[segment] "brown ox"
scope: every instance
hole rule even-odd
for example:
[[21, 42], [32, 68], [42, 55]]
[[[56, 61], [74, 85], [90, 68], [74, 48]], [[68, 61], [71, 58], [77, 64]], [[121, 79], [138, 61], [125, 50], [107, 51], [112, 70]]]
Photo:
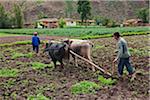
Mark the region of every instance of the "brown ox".
[[[90, 41], [86, 40], [80, 40], [72, 39], [68, 39], [63, 41], [68, 44], [70, 49], [71, 50], [81, 56], [89, 60], [89, 61], [93, 61], [92, 60], [90, 56], [91, 52], [91, 48], [93, 45]], [[78, 66], [76, 57], [75, 56], [71, 54], [74, 59], [76, 67], [77, 66]], [[92, 70], [95, 71], [94, 65], [93, 67], [92, 65]]]

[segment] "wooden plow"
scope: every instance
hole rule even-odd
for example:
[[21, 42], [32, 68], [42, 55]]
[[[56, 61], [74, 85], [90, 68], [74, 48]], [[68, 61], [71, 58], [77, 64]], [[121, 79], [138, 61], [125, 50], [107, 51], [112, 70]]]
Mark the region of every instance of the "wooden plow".
[[106, 71], [95, 64], [87, 59], [82, 57], [71, 50], [70, 49], [70, 53], [83, 60], [87, 62], [93, 66], [98, 69], [102, 72], [110, 76], [112, 76], [112, 74]]

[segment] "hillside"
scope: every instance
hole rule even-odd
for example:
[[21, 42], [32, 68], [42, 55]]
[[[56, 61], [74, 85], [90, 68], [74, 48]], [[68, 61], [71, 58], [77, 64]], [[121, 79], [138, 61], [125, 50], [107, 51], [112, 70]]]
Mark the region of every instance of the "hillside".
[[[66, 2], [63, 0], [55, 0], [57, 1], [51, 0], [14, 0], [0, 0], [0, 3], [6, 7], [7, 11], [11, 11], [14, 3], [18, 3], [23, 6], [22, 7], [22, 8], [24, 15], [25, 22], [31, 22], [36, 20], [40, 14], [44, 14], [45, 16], [53, 18], [54, 17], [58, 18], [63, 17], [67, 17], [65, 11], [66, 13]], [[117, 1], [99, 0], [95, 0], [91, 2], [92, 10], [92, 15], [93, 17], [98, 15], [101, 16], [107, 17], [118, 21], [120, 22], [124, 20], [124, 19], [135, 18], [136, 18], [136, 14], [137, 10], [144, 7], [148, 7], [148, 0], [130, 1], [131, 0]], [[75, 0], [72, 3], [74, 9], [72, 14], [71, 17], [74, 18], [79, 18], [79, 16], [76, 10], [77, 6]]]

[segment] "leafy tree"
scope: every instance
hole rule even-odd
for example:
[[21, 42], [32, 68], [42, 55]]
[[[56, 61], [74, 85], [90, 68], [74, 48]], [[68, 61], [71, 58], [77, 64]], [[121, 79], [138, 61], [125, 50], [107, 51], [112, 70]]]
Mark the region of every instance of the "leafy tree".
[[80, 15], [82, 23], [85, 21], [86, 23], [86, 21], [91, 15], [91, 5], [89, 0], [79, 0], [77, 4], [78, 4], [78, 9], [77, 10]]
[[18, 28], [22, 28], [23, 26], [23, 15], [20, 5], [14, 4], [14, 8], [15, 20], [17, 27]]
[[144, 23], [148, 23], [148, 18], [149, 20], [148, 16], [149, 18], [149, 13], [147, 8], [143, 8], [139, 10], [137, 14], [138, 18], [142, 19]]
[[8, 17], [8, 15], [4, 8], [2, 4], [0, 4], [0, 28], [10, 28], [12, 24], [12, 20]]
[[44, 18], [48, 18], [49, 17], [42, 12], [41, 11], [38, 15], [38, 19]]
[[65, 22], [63, 18], [60, 18], [59, 21], [59, 26], [60, 28], [64, 28], [65, 24]]
[[69, 19], [70, 18], [74, 10], [73, 4], [73, 0], [65, 0], [66, 8], [65, 9], [66, 15]]
[[0, 28], [3, 28], [5, 25], [6, 16], [7, 16], [5, 12], [5, 11], [4, 7], [0, 4]]

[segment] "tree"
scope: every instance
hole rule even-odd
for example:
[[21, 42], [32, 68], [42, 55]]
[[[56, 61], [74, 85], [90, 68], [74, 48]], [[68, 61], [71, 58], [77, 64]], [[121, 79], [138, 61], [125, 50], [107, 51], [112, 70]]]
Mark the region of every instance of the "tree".
[[74, 10], [73, 5], [73, 0], [65, 0], [66, 8], [65, 9], [66, 15], [69, 19], [70, 18]]
[[6, 27], [5, 26], [6, 15], [7, 16], [5, 13], [5, 10], [3, 6], [0, 4], [0, 28]]
[[14, 8], [15, 20], [17, 27], [18, 28], [22, 28], [23, 26], [23, 15], [20, 5], [14, 4]]
[[139, 10], [137, 14], [138, 18], [142, 19], [144, 23], [148, 23], [148, 21], [149, 13], [147, 8], [143, 8]]
[[0, 28], [10, 28], [12, 26], [12, 22], [10, 18], [8, 17], [7, 13], [4, 8], [2, 4], [0, 4]]
[[80, 15], [80, 17], [83, 25], [84, 20], [86, 23], [86, 21], [91, 15], [91, 5], [89, 0], [79, 0], [77, 4], [78, 4], [78, 9], [77, 10]]
[[38, 17], [38, 19], [44, 18], [48, 18], [49, 17], [42, 12], [39, 12]]
[[60, 28], [64, 28], [64, 27], [66, 23], [64, 19], [62, 18], [60, 18], [59, 21], [59, 26]]

